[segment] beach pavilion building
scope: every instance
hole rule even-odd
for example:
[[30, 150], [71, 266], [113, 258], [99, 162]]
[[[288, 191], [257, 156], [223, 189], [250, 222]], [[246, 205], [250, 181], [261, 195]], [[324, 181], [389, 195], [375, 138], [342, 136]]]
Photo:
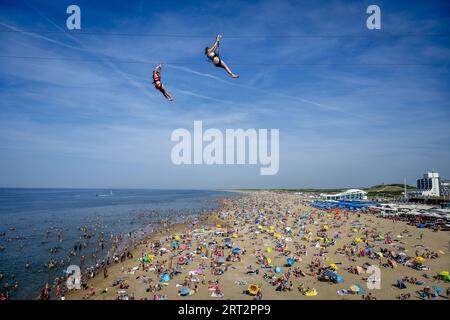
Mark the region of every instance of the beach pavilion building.
[[325, 200], [333, 200], [337, 201], [342, 200], [367, 200], [367, 192], [364, 191], [359, 189], [349, 189], [347, 191], [335, 194], [321, 194], [321, 197]]

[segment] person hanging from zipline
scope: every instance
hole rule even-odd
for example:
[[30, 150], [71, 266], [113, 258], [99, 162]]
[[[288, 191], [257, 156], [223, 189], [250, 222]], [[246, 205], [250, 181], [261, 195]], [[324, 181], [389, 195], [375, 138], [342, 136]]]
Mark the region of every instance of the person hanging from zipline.
[[226, 71], [230, 76], [234, 78], [238, 78], [240, 76], [233, 73], [228, 66], [219, 56], [219, 46], [222, 36], [219, 34], [216, 38], [216, 40], [214, 44], [211, 48], [206, 46], [205, 50], [205, 54], [213, 63], [216, 67], [220, 67], [226, 70]]
[[165, 97], [168, 101], [173, 101], [173, 99], [168, 92], [165, 86], [162, 84], [161, 79], [161, 75], [162, 63], [160, 63], [153, 71], [153, 83], [156, 89], [160, 91]]

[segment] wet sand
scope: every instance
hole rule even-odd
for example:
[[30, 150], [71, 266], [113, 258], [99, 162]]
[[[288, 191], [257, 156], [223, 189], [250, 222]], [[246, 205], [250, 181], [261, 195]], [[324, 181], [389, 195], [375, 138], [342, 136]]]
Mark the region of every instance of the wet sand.
[[[250, 283], [258, 287], [263, 299], [336, 299], [340, 300], [363, 299], [361, 294], [338, 295], [337, 290], [348, 289], [354, 284], [358, 284], [377, 299], [397, 299], [399, 294], [411, 294], [410, 299], [421, 299], [417, 292], [427, 286], [440, 286], [443, 290], [438, 300], [446, 299], [446, 293], [449, 283], [433, 278], [441, 271], [450, 269], [449, 232], [418, 228], [401, 221], [394, 221], [364, 213], [331, 213], [312, 208], [298, 195], [257, 191], [244, 193], [241, 199], [229, 199], [225, 201], [223, 207], [210, 214], [202, 224], [190, 229], [183, 224], [173, 226], [168, 230], [152, 235], [132, 251], [134, 257], [125, 262], [111, 265], [108, 269], [108, 277], [104, 278], [102, 272], [87, 282], [96, 292], [89, 297], [88, 290], [79, 290], [68, 293], [66, 299], [98, 299], [103, 300], [116, 299], [119, 288], [113, 285], [113, 280], [123, 279], [129, 287], [121, 292], [137, 299], [155, 299], [162, 296], [172, 299], [255, 299], [255, 296], [244, 293]], [[381, 289], [368, 290], [366, 282], [369, 273], [352, 274], [346, 268], [358, 266], [362, 267], [365, 263], [378, 266], [381, 271]], [[155, 292], [147, 291], [148, 285], [142, 281], [142, 277], [153, 280], [153, 284], [160, 284], [161, 272], [171, 272], [180, 258], [188, 255], [192, 257], [188, 264], [179, 265], [181, 272]], [[312, 270], [309, 266], [312, 262], [320, 263], [323, 269], [333, 263], [339, 268], [334, 272], [345, 279], [341, 284], [318, 281], [317, 268]], [[385, 249], [396, 254], [402, 252], [409, 262], [404, 265], [398, 262], [394, 268], [387, 266], [389, 256], [371, 255], [377, 257], [358, 256], [359, 251], [371, 247], [375, 253]], [[292, 290], [279, 291], [263, 275], [278, 278], [286, 278], [285, 273], [297, 268], [306, 276], [290, 276], [288, 282], [292, 281]], [[227, 261], [216, 268], [224, 270], [223, 265], [229, 265], [222, 275], [211, 275], [211, 262], [217, 258], [213, 253], [222, 253], [225, 257], [240, 258], [240, 261]], [[416, 255], [425, 255], [424, 251], [438, 257], [424, 259], [423, 264], [430, 268], [426, 271], [414, 269], [408, 264], [416, 259]], [[407, 289], [399, 289], [393, 285], [405, 276], [414, 277], [426, 283], [422, 285], [406, 283]], [[183, 283], [190, 271], [198, 270], [200, 263], [204, 263], [204, 275], [193, 276], [190, 285], [176, 286]], [[218, 285], [223, 297], [219, 298], [210, 296], [215, 290], [209, 290], [208, 281], [219, 280]], [[220, 249], [225, 245], [223, 232], [232, 239], [232, 248], [241, 248], [241, 253], [234, 255], [231, 248]], [[160, 242], [161, 246], [170, 250], [163, 254], [157, 249], [151, 249], [151, 243]], [[149, 254], [156, 256], [153, 261], [142, 264], [138, 259]], [[298, 287], [317, 291], [317, 296], [307, 296]], [[180, 296], [179, 291], [188, 286], [191, 290], [189, 296]], [[176, 235], [180, 237], [178, 250], [171, 250]], [[267, 258], [272, 260], [267, 269], [258, 263], [258, 257], [267, 264]], [[250, 265], [260, 273], [252, 275], [246, 274]], [[201, 243], [209, 243], [208, 250], [197, 250]], [[291, 267], [285, 266], [288, 258], [297, 260]], [[282, 273], [274, 273], [275, 266], [281, 267]], [[325, 245], [324, 235], [330, 241], [335, 243]], [[155, 266], [160, 268], [160, 273], [153, 270]], [[188, 245], [187, 250], [182, 250], [183, 245]], [[189, 246], [187, 239], [193, 240]], [[121, 272], [122, 265], [126, 272]], [[196, 283], [198, 288], [193, 292]]]

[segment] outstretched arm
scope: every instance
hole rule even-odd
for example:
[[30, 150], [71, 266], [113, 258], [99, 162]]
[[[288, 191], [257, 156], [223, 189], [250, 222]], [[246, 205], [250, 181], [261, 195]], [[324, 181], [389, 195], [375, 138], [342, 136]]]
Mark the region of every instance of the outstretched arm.
[[211, 48], [213, 51], [216, 51], [219, 46], [219, 42], [220, 42], [222, 36], [219, 34], [216, 38], [216, 40], [214, 44]]
[[155, 68], [155, 72], [159, 74], [160, 73], [162, 68], [162, 64], [161, 63]]

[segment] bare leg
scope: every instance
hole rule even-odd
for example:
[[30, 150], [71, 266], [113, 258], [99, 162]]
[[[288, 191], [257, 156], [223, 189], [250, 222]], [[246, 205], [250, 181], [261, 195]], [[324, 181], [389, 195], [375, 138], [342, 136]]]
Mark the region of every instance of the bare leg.
[[173, 99], [168, 92], [164, 85], [161, 85], [160, 89], [159, 89], [161, 93], [165, 96], [166, 99], [170, 101], [173, 101]]
[[230, 76], [234, 78], [238, 78], [240, 76], [235, 74], [234, 74], [223, 60], [221, 60], [220, 66], [226, 70], [229, 75], [230, 73]]

